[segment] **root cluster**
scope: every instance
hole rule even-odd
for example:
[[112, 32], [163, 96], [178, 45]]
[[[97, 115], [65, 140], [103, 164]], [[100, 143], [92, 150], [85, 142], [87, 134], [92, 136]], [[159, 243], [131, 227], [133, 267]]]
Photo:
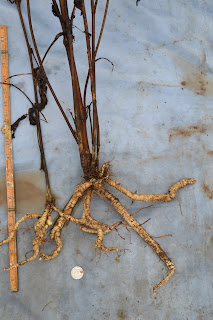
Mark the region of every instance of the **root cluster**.
[[[62, 211], [52, 203], [47, 203], [43, 214], [26, 214], [17, 221], [13, 230], [8, 237], [0, 242], [0, 246], [11, 241], [15, 235], [20, 223], [28, 219], [38, 219], [34, 225], [35, 236], [32, 242], [32, 256], [22, 261], [2, 270], [11, 270], [37, 258], [41, 259], [50, 260], [56, 258], [62, 249], [63, 243], [61, 237], [62, 230], [66, 222], [70, 221], [78, 225], [82, 231], [94, 234], [96, 234], [96, 239], [94, 247], [105, 252], [116, 251], [120, 250], [116, 247], [106, 248], [103, 243], [104, 236], [109, 233], [125, 221], [133, 229], [141, 236], [144, 240], [157, 254], [161, 260], [165, 263], [169, 270], [168, 275], [153, 288], [153, 292], [156, 293], [156, 289], [169, 280], [169, 279], [175, 271], [175, 267], [173, 263], [160, 246], [153, 238], [132, 215], [127, 210], [118, 199], [110, 192], [106, 188], [107, 185], [113, 187], [133, 200], [143, 201], [160, 202], [160, 201], [167, 202], [171, 201], [175, 196], [176, 192], [188, 184], [193, 184], [196, 179], [184, 179], [174, 184], [170, 189], [169, 194], [139, 194], [133, 193], [119, 184], [118, 181], [110, 179], [110, 165], [107, 161], [101, 168], [97, 178], [92, 178], [77, 185], [73, 194]], [[93, 194], [94, 192], [104, 200], [107, 199], [123, 219], [119, 221], [110, 226], [93, 218], [91, 214], [90, 206]], [[48, 255], [41, 251], [41, 245], [50, 239], [56, 241], [56, 247], [52, 254]], [[76, 218], [71, 215], [76, 205], [83, 197], [84, 200], [82, 218]], [[58, 216], [54, 224], [51, 215], [53, 211], [57, 212]], [[50, 235], [48, 239], [47, 234], [50, 229]]]

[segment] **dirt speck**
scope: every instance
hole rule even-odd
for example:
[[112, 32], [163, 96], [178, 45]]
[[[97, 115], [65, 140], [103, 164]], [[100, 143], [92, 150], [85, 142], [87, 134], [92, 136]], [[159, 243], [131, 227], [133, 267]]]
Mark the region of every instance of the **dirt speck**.
[[81, 254], [81, 251], [78, 249], [76, 249], [76, 253], [77, 255]]
[[189, 137], [193, 135], [198, 133], [202, 134], [206, 133], [207, 127], [203, 124], [198, 123], [198, 124], [186, 127], [187, 128], [177, 127], [173, 128], [169, 130], [169, 142], [170, 140], [170, 143], [173, 138], [178, 136], [183, 137]]
[[208, 150], [207, 153], [209, 155], [213, 155], [213, 150]]
[[213, 235], [210, 239], [210, 244], [213, 245]]
[[119, 309], [117, 313], [118, 320], [119, 319], [123, 319], [121, 320], [127, 319], [127, 317], [123, 310], [121, 309]]
[[154, 56], [150, 53], [150, 47], [147, 43], [146, 47], [146, 51], [149, 56], [150, 57]]
[[204, 182], [203, 181], [202, 186], [203, 190], [208, 197], [209, 199], [213, 199], [213, 190], [211, 190], [209, 186]]
[[153, 156], [152, 155], [151, 160], [153, 160], [153, 161], [161, 159], [161, 156]]
[[[17, 214], [24, 214], [28, 212], [35, 213], [42, 211], [44, 209], [45, 201], [45, 181], [43, 172], [39, 171], [19, 171], [14, 174], [15, 180], [15, 184], [16, 206], [16, 210]], [[6, 207], [7, 203], [6, 190], [6, 181], [4, 175], [0, 175], [0, 206], [7, 208]]]
[[174, 44], [184, 41], [186, 39], [178, 39], [176, 40], [175, 40], [171, 43]]

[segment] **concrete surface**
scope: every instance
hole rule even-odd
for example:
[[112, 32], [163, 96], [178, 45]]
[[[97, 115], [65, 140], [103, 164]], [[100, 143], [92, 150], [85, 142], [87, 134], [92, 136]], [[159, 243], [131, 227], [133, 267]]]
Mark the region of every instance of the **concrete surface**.
[[[117, 0], [110, 3], [108, 18], [98, 56], [110, 59], [114, 64], [114, 72], [107, 61], [97, 62], [97, 84], [101, 134], [101, 162], [113, 159], [113, 172], [121, 183], [134, 191], [146, 193], [165, 193], [173, 183], [185, 177], [197, 178], [197, 183], [179, 191], [176, 198], [170, 203], [155, 204], [136, 215], [140, 223], [150, 218], [145, 227], [154, 237], [169, 233], [173, 236], [157, 240], [177, 266], [175, 274], [168, 283], [159, 289], [155, 297], [152, 293], [152, 287], [164, 277], [167, 271], [154, 252], [132, 230], [120, 229], [120, 234], [124, 239], [114, 232], [104, 240], [107, 246], [115, 245], [122, 249], [119, 261], [116, 253], [107, 254], [95, 252], [93, 235], [83, 234], [78, 227], [70, 224], [63, 231], [64, 248], [56, 260], [46, 262], [37, 260], [19, 268], [19, 293], [10, 293], [9, 272], [0, 271], [0, 318], [4, 320], [15, 319], [32, 320], [85, 320], [109, 319], [142, 320], [208, 320], [213, 319], [212, 296], [212, 262], [213, 234], [212, 229], [213, 173], [213, 111], [212, 107], [213, 87], [212, 1], [144, 0], [135, 5], [135, 1]], [[62, 208], [69, 198], [76, 184], [82, 181], [77, 147], [51, 96], [48, 91], [49, 102], [44, 112], [49, 124], [42, 123], [45, 147], [52, 188], [57, 199], [57, 205]], [[27, 212], [41, 212], [44, 206], [45, 186], [43, 173], [39, 171], [39, 155], [36, 140], [36, 130], [26, 120], [18, 127], [13, 145], [17, 198], [17, 219]], [[23, 36], [15, 6], [5, 0], [0, 2], [0, 25], [8, 25], [10, 74], [29, 72], [30, 68]], [[72, 108], [72, 97], [66, 56], [60, 39], [47, 57], [45, 65], [50, 80], [60, 100]], [[58, 20], [51, 14], [51, 1], [38, 0], [31, 3], [35, 33], [42, 55], [60, 28]], [[5, 186], [4, 137], [0, 134], [0, 216], [0, 239], [7, 236], [7, 219]], [[93, 216], [111, 223], [119, 220], [118, 214], [107, 203], [95, 198], [92, 205]], [[76, 29], [75, 50], [79, 57], [78, 66], [82, 87], [87, 72], [84, 35]], [[29, 102], [15, 89], [11, 87], [12, 122], [29, 109]], [[21, 261], [26, 252], [30, 251], [33, 232], [22, 228], [18, 235], [18, 256]], [[33, 97], [31, 78], [27, 75], [14, 78], [13, 82]], [[132, 214], [144, 205], [138, 202], [133, 203], [124, 196], [119, 197]], [[84, 268], [84, 277], [80, 280], [71, 279], [70, 272], [76, 264]], [[0, 247], [0, 267], [8, 266], [8, 246]], [[76, 25], [82, 29], [81, 17], [77, 14]], [[0, 111], [0, 127], [4, 126], [1, 106]], [[99, 1], [100, 13], [103, 9], [105, 2]], [[25, 1], [22, 1], [24, 18], [26, 14]], [[31, 227], [31, 222], [26, 222], [21, 228]], [[47, 251], [55, 247], [53, 243]], [[99, 14], [97, 23], [102, 20]]]

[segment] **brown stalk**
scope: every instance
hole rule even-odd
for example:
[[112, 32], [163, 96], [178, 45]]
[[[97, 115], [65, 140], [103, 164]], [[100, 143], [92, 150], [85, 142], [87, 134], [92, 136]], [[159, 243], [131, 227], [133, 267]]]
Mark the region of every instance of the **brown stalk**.
[[[101, 40], [102, 37], [105, 24], [107, 13], [108, 12], [109, 0], [107, 0], [106, 3], [104, 15], [101, 28], [99, 35], [98, 41], [96, 46], [95, 53], [95, 57], [96, 57], [98, 50]], [[84, 91], [84, 105], [86, 108], [86, 95], [87, 89], [89, 78], [89, 69], [88, 72], [85, 84]], [[97, 3], [95, 6], [95, 11], [96, 9]], [[96, 62], [98, 60], [97, 58]]]
[[[98, 0], [96, 0], [95, 5], [93, 1], [94, 0], [91, 0], [92, 18], [92, 65], [92, 69], [95, 79], [95, 65], [97, 52], [100, 44], [105, 24], [107, 13], [108, 12], [109, 0], [106, 1], [105, 10], [101, 28], [97, 44], [95, 49], [95, 16]], [[99, 161], [100, 141], [100, 134], [98, 118], [96, 100], [95, 101], [95, 108], [93, 103], [93, 128], [94, 128], [94, 120], [97, 126], [96, 131], [97, 129], [97, 157], [96, 162], [97, 160], [97, 164], [99, 167]], [[84, 89], [84, 105], [86, 108], [86, 95], [90, 72], [90, 68], [89, 68]], [[93, 142], [95, 138], [96, 130], [92, 129], [93, 134], [92, 132]], [[93, 151], [93, 160], [95, 156], [95, 146], [94, 144]], [[91, 88], [92, 86], [92, 79], [91, 81]], [[93, 88], [90, 89], [93, 90]]]
[[31, 35], [33, 43], [35, 50], [40, 66], [41, 69], [45, 77], [46, 82], [53, 96], [53, 97], [57, 104], [72, 134], [77, 143], [78, 143], [78, 139], [77, 138], [76, 133], [73, 129], [65, 113], [64, 112], [62, 107], [51, 85], [49, 81], [43, 66], [37, 46], [36, 41], [34, 35], [31, 18], [30, 5], [30, 4], [29, 0], [27, 0], [27, 7], [29, 26]]
[[[96, 166], [96, 155], [97, 142], [98, 136], [97, 138], [98, 130], [98, 119], [97, 106], [96, 95], [95, 74], [95, 70], [94, 66], [95, 62], [95, 58], [92, 62], [92, 57], [90, 43], [88, 25], [86, 12], [85, 7], [84, 0], [82, 0], [82, 11], [85, 30], [85, 34], [87, 50], [88, 62], [89, 66], [89, 70], [91, 85], [92, 100], [93, 108], [93, 124], [92, 129], [93, 127], [92, 144], [92, 167]], [[94, 32], [95, 24], [94, 26], [95, 21], [94, 14], [95, 14], [94, 9], [94, 5], [91, 5], [92, 15], [92, 43], [93, 43], [92, 47], [94, 51], [94, 46], [95, 36]], [[93, 57], [95, 57], [95, 52], [93, 52]], [[91, 4], [93, 4], [93, 1], [91, 0]]]
[[[46, 162], [43, 143], [41, 127], [40, 122], [40, 117], [39, 112], [40, 111], [36, 110], [37, 126], [37, 135], [41, 158], [41, 168], [44, 170], [46, 183], [48, 198], [49, 201], [52, 201], [53, 197], [51, 191], [50, 185], [48, 172]], [[32, 50], [30, 46], [25, 26], [20, 6], [21, 2], [22, 1], [17, 1], [15, 2], [17, 7], [19, 16], [27, 47], [30, 63], [34, 90], [35, 104], [38, 105], [38, 97], [36, 81], [32, 56]]]
[[[60, 19], [61, 24], [64, 34], [64, 44], [66, 51], [68, 59], [71, 76], [72, 82], [73, 100], [74, 106], [75, 120], [76, 130], [78, 138], [78, 143], [81, 162], [82, 168], [86, 177], [88, 175], [90, 167], [91, 157], [88, 140], [86, 124], [87, 116], [86, 111], [83, 105], [80, 89], [79, 81], [75, 62], [73, 46], [72, 24], [70, 23], [68, 9], [66, 0], [60, 0], [60, 5], [61, 15], [62, 19]], [[71, 23], [73, 18], [75, 10], [75, 6], [74, 6], [71, 17]]]

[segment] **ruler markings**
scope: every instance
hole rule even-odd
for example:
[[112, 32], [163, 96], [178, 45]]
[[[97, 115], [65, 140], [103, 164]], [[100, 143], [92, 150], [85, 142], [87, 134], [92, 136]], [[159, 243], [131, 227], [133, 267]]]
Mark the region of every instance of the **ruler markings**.
[[[3, 95], [4, 124], [4, 126], [1, 130], [5, 137], [5, 149], [6, 171], [7, 200], [8, 214], [8, 233], [10, 234], [13, 229], [15, 225], [15, 192], [14, 187], [13, 164], [12, 148], [11, 125], [10, 98], [9, 85], [2, 85]], [[1, 57], [2, 82], [9, 83], [9, 73], [7, 39], [7, 26], [0, 26]], [[17, 254], [16, 237], [9, 242], [9, 256], [10, 266], [17, 263]], [[10, 270], [10, 286], [12, 292], [18, 291], [18, 275], [17, 268], [13, 268], [15, 269]]]

